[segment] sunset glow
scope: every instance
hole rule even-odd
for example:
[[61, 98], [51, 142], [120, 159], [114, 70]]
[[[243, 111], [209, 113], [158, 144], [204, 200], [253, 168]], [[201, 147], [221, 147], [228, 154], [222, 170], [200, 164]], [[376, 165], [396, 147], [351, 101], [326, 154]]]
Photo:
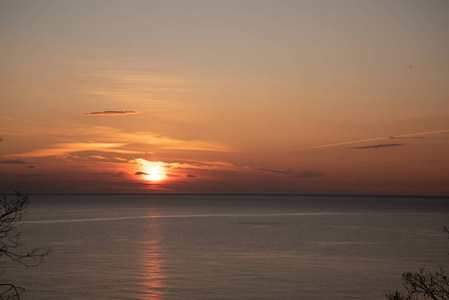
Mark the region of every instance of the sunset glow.
[[434, 296], [446, 281], [449, 217], [449, 0], [8, 0], [0, 0], [0, 278], [0, 299], [50, 299], [239, 299], [376, 300]]
[[139, 1], [130, 3], [119, 1], [25, 1], [3, 1], [0, 5], [0, 32], [3, 44], [0, 75], [0, 190], [9, 191], [13, 189], [41, 193], [91, 192], [146, 193], [241, 193], [449, 195], [449, 74], [448, 1], [301, 1]]
[[166, 164], [162, 162], [158, 161], [150, 161], [140, 158], [133, 161], [134, 164], [137, 164], [135, 175], [141, 175], [144, 180], [157, 182], [158, 181], [164, 180], [166, 177], [166, 171], [164, 167]]
[[149, 180], [154, 181], [158, 181], [162, 179], [162, 175], [163, 176], [161, 172], [161, 168], [159, 166], [155, 166], [148, 169], [146, 173], [149, 175], [144, 176]]

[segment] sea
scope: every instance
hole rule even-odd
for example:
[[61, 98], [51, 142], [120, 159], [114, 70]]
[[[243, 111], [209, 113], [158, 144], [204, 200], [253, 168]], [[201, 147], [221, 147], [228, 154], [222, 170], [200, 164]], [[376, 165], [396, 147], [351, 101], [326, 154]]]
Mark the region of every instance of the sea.
[[449, 226], [449, 197], [418, 197], [298, 195], [114, 194], [40, 194], [30, 196], [31, 201], [20, 228], [24, 250], [36, 248], [52, 250], [39, 266], [27, 268], [14, 262], [0, 263], [1, 280], [27, 289], [20, 296], [21, 300], [56, 299], [276, 299], [363, 299], [367, 300], [384, 299], [383, 293], [402, 288], [401, 274], [405, 271], [414, 271], [423, 266], [435, 272], [440, 266], [449, 269], [449, 239], [442, 226]]

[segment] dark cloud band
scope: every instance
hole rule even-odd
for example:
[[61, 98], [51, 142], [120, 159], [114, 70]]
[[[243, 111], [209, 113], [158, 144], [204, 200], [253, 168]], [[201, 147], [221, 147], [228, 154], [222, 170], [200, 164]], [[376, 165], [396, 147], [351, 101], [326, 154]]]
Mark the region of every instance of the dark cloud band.
[[22, 160], [2, 160], [4, 161], [0, 161], [1, 164], [27, 164], [27, 162]]
[[279, 174], [291, 177], [300, 178], [312, 178], [323, 177], [323, 173], [318, 171], [309, 171], [289, 170], [276, 170], [261, 168], [255, 168], [253, 169], [265, 172]]
[[142, 172], [136, 172], [135, 175], [139, 175], [137, 176], [144, 175], [150, 175], [148, 173]]
[[402, 146], [406, 144], [402, 144], [396, 143], [398, 144], [381, 144], [365, 146], [352, 147], [352, 149], [374, 149], [387, 147], [391, 147]]
[[83, 113], [80, 115], [93, 116], [113, 116], [124, 115], [141, 114], [141, 112], [135, 111], [105, 111], [101, 112], [97, 112]]

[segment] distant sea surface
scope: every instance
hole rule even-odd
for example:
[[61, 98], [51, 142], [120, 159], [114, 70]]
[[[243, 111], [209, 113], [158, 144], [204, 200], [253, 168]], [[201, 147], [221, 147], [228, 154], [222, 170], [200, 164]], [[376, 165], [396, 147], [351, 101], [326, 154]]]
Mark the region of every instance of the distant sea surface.
[[70, 195], [33, 195], [21, 228], [25, 248], [35, 246], [52, 251], [39, 267], [25, 268], [17, 264], [2, 264], [2, 280], [27, 289], [21, 296], [21, 300], [58, 299], [312, 299], [384, 299], [383, 292], [403, 287], [400, 277], [405, 270], [412, 271], [423, 265], [436, 270], [439, 264], [448, 267], [449, 240], [443, 232], [443, 225], [449, 226], [449, 198], [336, 196], [266, 195], [195, 195], [74, 194]]

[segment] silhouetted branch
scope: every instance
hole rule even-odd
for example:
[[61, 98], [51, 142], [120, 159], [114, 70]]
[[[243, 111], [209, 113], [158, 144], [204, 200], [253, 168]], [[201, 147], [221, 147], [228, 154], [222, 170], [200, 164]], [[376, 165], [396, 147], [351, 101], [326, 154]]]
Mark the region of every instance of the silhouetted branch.
[[[21, 221], [24, 213], [29, 204], [28, 194], [15, 191], [15, 194], [12, 198], [0, 193], [0, 263], [3, 263], [7, 261], [13, 261], [18, 263], [27, 267], [31, 267], [39, 265], [43, 259], [50, 251], [43, 251], [37, 248], [22, 252], [21, 245], [22, 247], [21, 234], [18, 228], [22, 225]], [[25, 290], [12, 284], [0, 284], [0, 300], [9, 299], [20, 299], [19, 295]]]
[[[432, 273], [425, 267], [419, 268], [417, 272], [403, 272], [402, 277], [403, 285], [406, 290], [406, 294], [402, 294], [398, 291], [386, 293], [384, 294], [387, 299], [392, 300], [417, 300], [421, 299], [425, 300], [429, 299], [436, 300], [449, 300], [449, 279], [441, 265], [439, 271]], [[443, 232], [447, 233], [449, 239], [449, 231], [447, 227], [445, 227]]]
[[24, 292], [24, 289], [19, 287], [17, 287], [11, 284], [0, 284], [0, 299], [4, 299], [6, 300], [11, 299], [15, 299], [20, 300], [20, 294]]

